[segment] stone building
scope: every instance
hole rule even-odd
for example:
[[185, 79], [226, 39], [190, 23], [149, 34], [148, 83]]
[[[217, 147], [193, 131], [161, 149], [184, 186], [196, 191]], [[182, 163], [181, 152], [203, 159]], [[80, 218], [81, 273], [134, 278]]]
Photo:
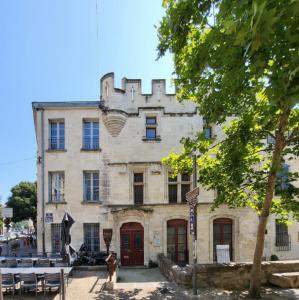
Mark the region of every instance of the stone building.
[[[91, 253], [106, 249], [103, 237], [103, 229], [113, 229], [111, 249], [117, 253], [122, 265], [148, 265], [150, 260], [155, 261], [158, 253], [163, 253], [179, 263], [187, 262], [192, 259], [192, 243], [189, 233], [189, 209], [186, 203], [186, 192], [190, 190], [192, 182], [191, 176], [187, 174], [180, 174], [175, 178], [171, 178], [166, 167], [161, 164], [161, 159], [168, 155], [170, 151], [180, 151], [181, 147], [180, 140], [182, 136], [192, 136], [199, 131], [204, 131], [207, 138], [214, 137], [221, 140], [223, 133], [219, 126], [206, 127], [204, 118], [197, 113], [195, 104], [187, 101], [177, 102], [175, 94], [166, 94], [165, 80], [152, 80], [152, 94], [142, 94], [141, 80], [123, 78], [121, 89], [114, 86], [114, 76], [111, 72], [101, 78], [101, 101], [57, 102], [33, 102], [33, 110], [38, 150], [38, 252], [60, 253], [60, 223], [66, 211], [76, 220], [71, 230], [73, 245], [77, 250], [84, 241]], [[215, 258], [215, 244], [229, 244], [231, 261], [251, 261], [254, 250], [258, 217], [251, 209], [230, 209], [223, 206], [212, 212], [210, 210], [216, 192], [199, 189], [197, 226], [198, 230], [197, 253], [199, 262], [212, 262]], [[296, 222], [288, 228], [275, 223], [275, 217], [271, 217], [267, 232], [264, 255], [268, 258], [274, 253], [281, 258], [299, 258], [299, 227]], [[298, 160], [294, 160], [290, 166], [292, 170], [298, 169]]]

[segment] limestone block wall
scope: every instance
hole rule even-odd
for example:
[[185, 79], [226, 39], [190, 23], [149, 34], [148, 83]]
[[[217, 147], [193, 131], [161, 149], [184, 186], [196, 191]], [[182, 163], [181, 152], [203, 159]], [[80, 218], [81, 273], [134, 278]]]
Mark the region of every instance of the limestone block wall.
[[[237, 289], [241, 290], [249, 287], [250, 279], [250, 272], [252, 267], [252, 263], [232, 263], [230, 264], [200, 264], [196, 265], [197, 281], [197, 286], [201, 288], [212, 287], [230, 289]], [[175, 282], [180, 285], [192, 286], [192, 266], [180, 267], [174, 264], [170, 259], [166, 258], [163, 254], [158, 254], [158, 264], [161, 271], [168, 279]], [[261, 283], [264, 285], [269, 283], [270, 275], [274, 273], [293, 272], [299, 272], [299, 260], [295, 261], [265, 262], [262, 263], [262, 268]]]
[[[69, 212], [76, 221], [72, 228], [72, 236], [73, 244], [77, 250], [83, 241], [83, 222], [94, 223], [100, 223], [100, 204], [83, 204], [83, 171], [100, 170], [100, 151], [82, 151], [82, 144], [83, 120], [88, 119], [99, 120], [101, 125], [101, 117], [98, 109], [83, 109], [69, 108], [63, 109], [59, 109], [44, 109], [44, 128], [45, 150], [44, 157], [45, 171], [44, 175], [45, 192], [44, 196], [45, 202], [45, 213], [53, 213], [53, 223], [60, 223], [65, 212]], [[63, 171], [65, 178], [65, 203], [49, 203], [49, 172]], [[65, 151], [55, 151], [49, 150], [49, 121], [58, 119], [65, 121]], [[41, 188], [42, 174], [41, 164], [38, 164], [38, 252], [42, 252], [42, 192]], [[37, 111], [36, 123], [38, 144], [38, 155], [41, 156], [41, 119], [40, 117], [41, 111]], [[45, 230], [46, 252], [51, 252], [51, 224], [45, 224]]]

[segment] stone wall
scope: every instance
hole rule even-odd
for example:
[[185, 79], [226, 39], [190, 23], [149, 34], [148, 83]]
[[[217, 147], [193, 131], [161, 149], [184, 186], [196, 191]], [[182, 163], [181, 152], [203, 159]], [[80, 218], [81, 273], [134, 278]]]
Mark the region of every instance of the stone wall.
[[[231, 289], [243, 289], [249, 287], [250, 273], [252, 263], [232, 263], [228, 264], [201, 264], [196, 266], [197, 274], [197, 279], [198, 287], [211, 287]], [[191, 286], [192, 284], [192, 266], [180, 267], [173, 263], [170, 259], [166, 258], [163, 254], [158, 254], [158, 264], [161, 271], [168, 279], [176, 282], [177, 284]], [[274, 273], [293, 272], [299, 272], [299, 260], [286, 260], [288, 261], [262, 262], [262, 285], [268, 284], [270, 275]]]

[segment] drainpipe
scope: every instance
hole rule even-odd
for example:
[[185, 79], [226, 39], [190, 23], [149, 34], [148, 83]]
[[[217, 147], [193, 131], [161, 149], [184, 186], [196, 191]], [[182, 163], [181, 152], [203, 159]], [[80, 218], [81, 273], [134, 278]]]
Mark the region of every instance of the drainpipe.
[[45, 156], [44, 154], [45, 150], [44, 131], [44, 109], [41, 109], [41, 152], [42, 172], [42, 251], [44, 256], [46, 254], [45, 247]]

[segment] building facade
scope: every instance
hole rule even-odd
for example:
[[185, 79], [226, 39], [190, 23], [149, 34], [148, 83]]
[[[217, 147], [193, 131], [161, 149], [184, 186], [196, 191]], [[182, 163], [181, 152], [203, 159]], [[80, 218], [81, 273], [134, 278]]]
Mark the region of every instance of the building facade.
[[[204, 131], [207, 138], [215, 137], [219, 141], [223, 136], [223, 130], [218, 126], [207, 127], [205, 119], [198, 114], [194, 103], [186, 101], [177, 102], [175, 94], [166, 94], [165, 80], [152, 80], [152, 94], [142, 94], [141, 80], [122, 79], [122, 88], [115, 88], [113, 72], [101, 77], [101, 101], [57, 102], [33, 102], [33, 110], [38, 150], [37, 174], [38, 182], [38, 251], [52, 254], [60, 252], [60, 223], [66, 211], [76, 220], [71, 230], [72, 244], [77, 250], [84, 242], [91, 253], [106, 249], [103, 237], [103, 229], [112, 229], [113, 234], [110, 250], [116, 251], [122, 265], [148, 265], [150, 260], [155, 261], [158, 253], [163, 253], [179, 263], [185, 263], [192, 259], [192, 241], [189, 232], [189, 209], [186, 203], [186, 192], [191, 189], [192, 175], [180, 174], [175, 178], [171, 177], [168, 169], [161, 164], [161, 159], [173, 151], [179, 152], [181, 148], [180, 139], [184, 136], [192, 136], [199, 131]], [[197, 222], [198, 233], [197, 248], [198, 261], [205, 263], [215, 261], [215, 245], [227, 243], [230, 247], [230, 256], [232, 261], [251, 261], [253, 256], [258, 218], [254, 211], [248, 208], [230, 209], [224, 205], [211, 212], [210, 208], [215, 196], [215, 191], [206, 191], [200, 186], [197, 211], [198, 215]], [[277, 224], [273, 215], [268, 225], [264, 255], [268, 260], [273, 253], [280, 258], [299, 259], [299, 225], [295, 223], [288, 227]], [[298, 171], [299, 161], [294, 159], [289, 168]]]

